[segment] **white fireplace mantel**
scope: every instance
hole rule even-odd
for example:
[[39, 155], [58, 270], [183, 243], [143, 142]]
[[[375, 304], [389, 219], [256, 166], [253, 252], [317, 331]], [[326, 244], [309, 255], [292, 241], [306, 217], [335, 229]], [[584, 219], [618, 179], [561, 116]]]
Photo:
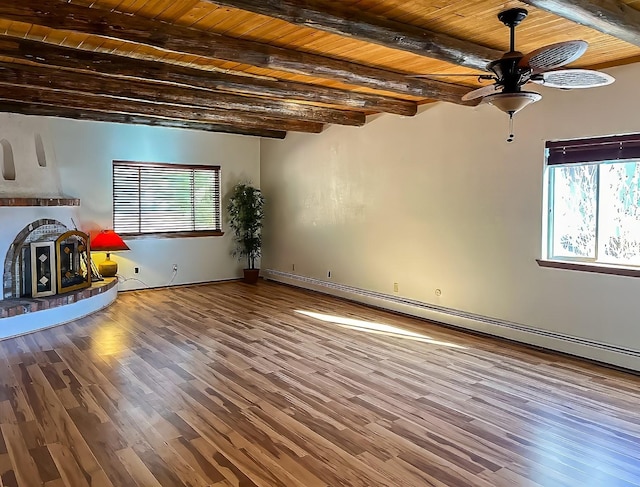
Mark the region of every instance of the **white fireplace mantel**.
[[0, 198], [0, 207], [36, 207], [43, 206], [47, 207], [70, 206], [80, 206], [80, 200], [76, 198], [61, 197], [43, 197], [21, 196], [4, 196]]

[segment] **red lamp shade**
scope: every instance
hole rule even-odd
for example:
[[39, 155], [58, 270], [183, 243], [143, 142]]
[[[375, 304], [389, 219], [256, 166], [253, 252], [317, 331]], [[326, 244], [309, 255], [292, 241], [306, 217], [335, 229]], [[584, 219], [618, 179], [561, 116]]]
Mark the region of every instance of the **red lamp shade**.
[[91, 240], [90, 245], [91, 250], [101, 252], [109, 252], [127, 250], [131, 250], [116, 232], [112, 230], [103, 230]]
[[104, 230], [96, 236], [90, 241], [90, 248], [92, 251], [105, 252], [107, 253], [106, 258], [99, 266], [100, 274], [104, 277], [112, 277], [116, 276], [118, 268], [117, 263], [110, 259], [110, 252], [126, 250], [131, 250], [118, 234], [112, 230]]

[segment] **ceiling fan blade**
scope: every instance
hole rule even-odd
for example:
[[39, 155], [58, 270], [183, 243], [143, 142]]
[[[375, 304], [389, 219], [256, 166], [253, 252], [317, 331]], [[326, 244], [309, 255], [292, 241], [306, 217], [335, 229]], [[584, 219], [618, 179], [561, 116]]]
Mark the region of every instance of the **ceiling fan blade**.
[[407, 77], [412, 78], [419, 78], [442, 77], [474, 77], [485, 80], [490, 80], [494, 78], [492, 75], [475, 74], [471, 73], [459, 74], [435, 73], [430, 73], [426, 74], [417, 74], [407, 75]]
[[531, 81], [548, 87], [568, 89], [581, 88], [589, 88], [603, 86], [613, 83], [616, 79], [608, 74], [599, 71], [583, 69], [563, 69], [559, 70], [546, 72], [531, 77]]
[[537, 49], [523, 57], [519, 63], [519, 67], [530, 67], [534, 73], [539, 73], [560, 67], [570, 63], [576, 60], [584, 54], [589, 44], [585, 41], [579, 40], [573, 40], [571, 41], [566, 41], [553, 44]]
[[495, 84], [485, 86], [471, 91], [466, 94], [462, 97], [462, 101], [468, 101], [483, 97], [495, 93], [499, 89], [499, 85]]

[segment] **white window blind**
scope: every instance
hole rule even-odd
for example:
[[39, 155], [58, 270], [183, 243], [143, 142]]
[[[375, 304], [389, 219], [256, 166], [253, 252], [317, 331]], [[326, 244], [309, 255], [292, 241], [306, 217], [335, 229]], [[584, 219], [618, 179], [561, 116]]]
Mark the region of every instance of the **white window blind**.
[[130, 235], [143, 234], [198, 232], [212, 232], [221, 231], [220, 166], [194, 166], [190, 165], [142, 163], [125, 161], [113, 161], [113, 217], [114, 229], [117, 233]]

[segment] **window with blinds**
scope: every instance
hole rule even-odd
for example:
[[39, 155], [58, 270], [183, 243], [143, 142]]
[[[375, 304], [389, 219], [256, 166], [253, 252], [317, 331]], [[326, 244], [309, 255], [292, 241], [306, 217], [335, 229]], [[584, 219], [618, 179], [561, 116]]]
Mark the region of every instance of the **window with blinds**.
[[126, 235], [163, 234], [212, 234], [221, 233], [221, 223], [220, 166], [199, 166], [172, 164], [158, 164], [123, 161], [113, 161], [113, 224], [115, 232]]
[[629, 266], [640, 266], [640, 134], [586, 139], [546, 142], [548, 174], [548, 257], [552, 259]]

